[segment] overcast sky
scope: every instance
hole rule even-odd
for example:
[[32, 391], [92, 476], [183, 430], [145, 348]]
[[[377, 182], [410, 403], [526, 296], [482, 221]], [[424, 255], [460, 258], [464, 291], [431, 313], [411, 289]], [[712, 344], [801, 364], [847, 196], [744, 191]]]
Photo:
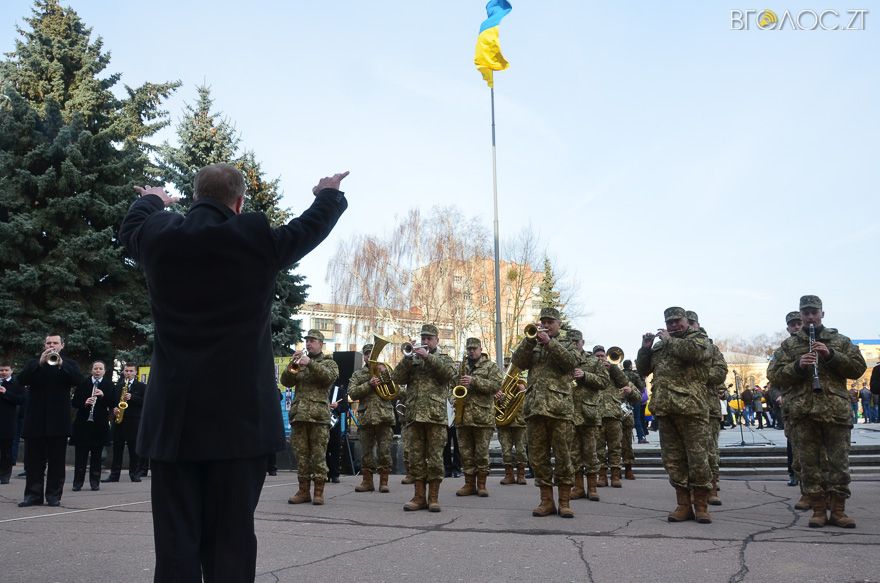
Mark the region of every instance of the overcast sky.
[[[764, 7], [727, 2], [513, 1], [513, 10], [501, 24], [501, 45], [511, 69], [495, 74], [501, 238], [505, 239], [531, 223], [554, 263], [571, 277], [586, 315], [574, 321], [591, 343], [616, 344], [633, 356], [641, 334], [662, 324], [662, 310], [673, 304], [696, 310], [713, 337], [777, 332], [802, 294], [817, 294], [825, 301], [826, 323], [853, 338], [880, 337], [880, 317], [873, 301], [880, 290], [878, 209], [880, 110], [880, 11], [867, 14], [861, 30], [767, 30], [731, 30], [731, 11]], [[201, 82], [211, 86], [216, 108], [234, 122], [246, 147], [254, 150], [270, 177], [280, 176], [286, 204], [299, 213], [310, 203], [310, 187], [322, 176], [347, 168], [350, 208], [326, 242], [301, 263], [315, 301], [330, 301], [324, 270], [338, 243], [356, 233], [385, 231], [412, 206], [456, 205], [492, 226], [489, 92], [472, 63], [477, 30], [485, 15], [483, 1], [167, 1], [144, 3], [82, 0], [70, 3], [113, 55], [108, 71], [120, 72], [128, 85], [179, 79], [184, 85], [167, 105], [175, 122]], [[29, 0], [5, 0], [0, 7], [4, 52], [13, 48], [14, 28], [31, 11]], [[823, 22], [848, 27], [851, 4], [829, 1], [821, 6], [794, 4], [775, 6], [776, 11], [835, 10]], [[809, 28], [811, 15], [799, 17]]]

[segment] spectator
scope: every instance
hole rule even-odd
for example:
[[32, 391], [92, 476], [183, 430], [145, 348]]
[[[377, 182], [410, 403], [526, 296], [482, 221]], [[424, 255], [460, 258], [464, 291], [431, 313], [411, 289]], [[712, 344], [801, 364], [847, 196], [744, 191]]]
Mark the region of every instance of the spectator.
[[753, 393], [751, 389], [747, 388], [740, 393], [740, 398], [743, 404], [742, 416], [744, 416], [746, 425], [750, 426], [754, 425], [752, 403], [753, 397]]
[[865, 423], [873, 422], [872, 394], [864, 383], [859, 393], [862, 406], [862, 410]]
[[849, 391], [850, 402], [852, 411], [852, 423], [853, 425], [857, 424], [858, 419], [859, 399], [859, 391], [855, 382], [853, 382]]

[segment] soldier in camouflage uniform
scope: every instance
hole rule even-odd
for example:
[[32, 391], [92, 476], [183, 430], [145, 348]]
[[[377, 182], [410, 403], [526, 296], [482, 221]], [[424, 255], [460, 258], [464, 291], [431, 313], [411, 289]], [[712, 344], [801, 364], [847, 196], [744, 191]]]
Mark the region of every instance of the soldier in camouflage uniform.
[[489, 471], [489, 445], [495, 428], [494, 405], [493, 399], [502, 382], [501, 374], [496, 364], [489, 360], [488, 356], [482, 353], [481, 342], [476, 338], [467, 338], [466, 343], [467, 356], [462, 365], [463, 375], [458, 379], [459, 384], [467, 389], [467, 395], [463, 398], [461, 421], [456, 424], [465, 483], [455, 494], [459, 496], [466, 496], [476, 494], [481, 497], [489, 496], [486, 481]]
[[598, 433], [596, 447], [600, 465], [598, 479], [598, 487], [608, 486], [606, 460], [611, 469], [611, 486], [617, 488], [622, 487], [621, 477], [622, 439], [622, 420], [624, 415], [622, 407], [624, 400], [628, 400], [635, 391], [621, 369], [607, 360], [605, 347], [598, 345], [593, 348], [592, 353], [599, 361], [605, 371], [604, 378], [608, 390], [602, 391], [599, 396], [599, 413], [601, 417], [601, 427]]
[[[845, 514], [845, 503], [850, 494], [849, 454], [852, 423], [846, 380], [860, 378], [867, 368], [864, 358], [851, 340], [834, 329], [823, 326], [822, 302], [817, 296], [807, 295], [800, 298], [800, 312], [803, 323], [801, 331], [785, 340], [768, 366], [768, 379], [783, 388], [789, 418], [794, 424], [795, 443], [799, 451], [802, 491], [810, 497], [813, 514], [809, 521], [809, 527], [821, 527], [827, 523], [846, 528], [855, 528], [855, 521]], [[815, 339], [810, 352], [809, 325], [814, 325]], [[813, 389], [814, 365], [818, 370], [819, 388]], [[827, 464], [827, 473], [823, 473], [823, 462]], [[827, 516], [829, 501], [830, 497], [830, 517]]]
[[[408, 472], [414, 479], [414, 498], [404, 506], [404, 510], [413, 511], [428, 508], [432, 513], [441, 511], [438, 499], [440, 485], [443, 475], [443, 450], [447, 437], [447, 412], [446, 407], [450, 384], [456, 373], [455, 365], [449, 356], [438, 351], [438, 328], [431, 324], [423, 324], [420, 335], [422, 346], [414, 349], [412, 354], [399, 362], [392, 373], [392, 379], [399, 385], [406, 385], [406, 417], [407, 429], [405, 446], [409, 451], [408, 455], [409, 463]], [[426, 482], [429, 486], [426, 500]]]
[[[394, 418], [393, 401], [380, 398], [376, 392], [376, 387], [381, 383], [380, 379], [371, 373], [368, 362], [373, 348], [373, 344], [365, 344], [362, 349], [365, 365], [354, 373], [349, 382], [349, 396], [358, 402], [359, 433], [362, 452], [362, 482], [354, 490], [358, 492], [371, 492], [375, 490], [373, 475], [378, 471], [380, 479], [379, 491], [383, 493], [389, 492], [388, 479], [391, 468], [391, 449]], [[384, 364], [377, 364], [382, 369], [386, 368]], [[380, 370], [383, 375], [391, 371]], [[375, 458], [373, 453], [374, 447], [376, 451]]]
[[[533, 516], [546, 516], [557, 513], [553, 497], [554, 480], [558, 487], [559, 515], [566, 518], [574, 517], [570, 505], [570, 495], [574, 477], [570, 454], [573, 429], [573, 403], [571, 395], [573, 372], [579, 360], [570, 342], [559, 337], [561, 324], [559, 311], [554, 308], [542, 308], [540, 315], [541, 328], [534, 338], [524, 338], [512, 354], [512, 363], [522, 370], [528, 370], [528, 385], [524, 406], [529, 452], [536, 483], [540, 490], [540, 503], [533, 511]], [[551, 462], [555, 457], [555, 469]]]
[[[293, 505], [310, 501], [316, 505], [324, 504], [324, 487], [328, 470], [326, 458], [330, 419], [328, 397], [329, 387], [340, 374], [336, 361], [322, 353], [324, 336], [319, 330], [311, 329], [305, 337], [305, 350], [300, 354], [295, 354], [289, 366], [280, 377], [281, 384], [286, 387], [295, 387], [294, 399], [289, 413], [292, 445], [298, 461], [298, 474], [299, 490], [287, 501]], [[300, 370], [294, 374], [288, 369], [296, 363]], [[314, 497], [310, 495], [310, 481], [314, 481]]]
[[[507, 426], [497, 425], [498, 438], [501, 448], [505, 475], [499, 483], [503, 485], [517, 484], [526, 486], [525, 469], [528, 459], [526, 450], [525, 425], [522, 405], [511, 422]], [[526, 390], [526, 380], [522, 374], [516, 390], [523, 392]], [[503, 401], [505, 396], [503, 391], [499, 389], [495, 396], [496, 402], [500, 405]], [[505, 369], [510, 365], [509, 358], [505, 358]], [[514, 476], [514, 465], [516, 465], [516, 476]]]
[[[707, 447], [708, 421], [705, 395], [712, 352], [708, 338], [696, 331], [690, 330], [684, 308], [672, 307], [663, 312], [667, 329], [643, 335], [642, 344], [636, 359], [636, 369], [644, 376], [653, 375], [650, 409], [659, 422], [659, 431], [662, 461], [676, 492], [677, 508], [667, 516], [670, 523], [694, 519], [701, 523], [712, 522], [708, 510], [708, 498], [711, 488], [711, 471], [709, 467]], [[652, 347], [655, 337], [660, 337], [660, 342]]]
[[[587, 498], [593, 501], [598, 501], [597, 478], [599, 467], [596, 444], [601, 424], [601, 418], [599, 414], [599, 392], [607, 389], [607, 375], [598, 359], [583, 350], [584, 340], [581, 332], [577, 330], [570, 330], [567, 335], [567, 339], [574, 343], [574, 350], [579, 359], [573, 374], [576, 384], [572, 391], [573, 403], [573, 421], [574, 425], [572, 449], [572, 460], [575, 471], [574, 487], [571, 494], [571, 499]], [[584, 474], [587, 478], [587, 489], [584, 488]]]
[[706, 403], [708, 422], [707, 444], [710, 469], [712, 473], [712, 489], [707, 500], [709, 505], [723, 505], [718, 495], [718, 484], [720, 472], [720, 456], [718, 443], [723, 416], [719, 396], [722, 391], [726, 395], [725, 381], [728, 373], [728, 368], [721, 352], [708, 337], [706, 331], [700, 326], [698, 315], [692, 311], [686, 311], [690, 329], [704, 334], [711, 344], [712, 352], [709, 375], [707, 382]]

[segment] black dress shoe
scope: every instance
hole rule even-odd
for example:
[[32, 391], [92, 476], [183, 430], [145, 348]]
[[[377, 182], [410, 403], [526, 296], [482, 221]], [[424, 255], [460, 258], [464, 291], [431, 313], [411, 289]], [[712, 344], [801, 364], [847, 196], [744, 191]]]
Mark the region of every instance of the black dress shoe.
[[277, 476], [277, 471], [275, 470], [270, 470], [267, 472], [269, 476]]
[[104, 483], [119, 482], [119, 477], [117, 476], [113, 476], [111, 475], [106, 478], [101, 480], [102, 483]]
[[140, 476], [136, 474], [130, 477], [130, 481], [133, 482], [140, 482], [142, 481]]
[[100, 489], [100, 485], [98, 484], [91, 484], [91, 486], [90, 486], [92, 491], [99, 491]]
[[0, 485], [7, 484], [11, 483], [10, 482], [8, 478], [3, 478], [5, 479], [0, 479]]
[[331, 483], [340, 483], [340, 481], [339, 477], [331, 477], [330, 480]]
[[81, 485], [73, 485], [72, 487], [72, 491], [75, 492], [81, 491], [82, 487]]
[[47, 505], [51, 507], [56, 507], [60, 506], [60, 500], [47, 500]]
[[19, 507], [26, 507], [38, 505], [42, 505], [43, 503], [44, 502], [31, 498], [27, 498], [18, 504]]

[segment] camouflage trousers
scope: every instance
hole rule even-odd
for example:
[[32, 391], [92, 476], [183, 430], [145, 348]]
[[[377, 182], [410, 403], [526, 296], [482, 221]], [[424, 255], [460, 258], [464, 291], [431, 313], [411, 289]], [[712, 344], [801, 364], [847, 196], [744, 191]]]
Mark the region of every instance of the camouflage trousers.
[[848, 498], [850, 494], [849, 456], [851, 436], [851, 426], [826, 423], [800, 418], [791, 432], [794, 439], [793, 447], [798, 449], [796, 456], [800, 464], [800, 472], [801, 490], [803, 494], [809, 495], [833, 492]]
[[498, 437], [501, 447], [503, 464], [507, 465], [528, 464], [528, 459], [526, 449], [526, 428], [517, 426], [508, 426], [502, 427], [497, 427]]
[[713, 478], [718, 477], [720, 470], [720, 456], [718, 443], [721, 430], [721, 424], [718, 418], [713, 417], [709, 417], [708, 422], [708, 439], [707, 443], [708, 453], [708, 459], [711, 473]]
[[478, 472], [489, 472], [489, 447], [494, 427], [459, 426], [457, 430], [458, 441], [463, 473], [468, 475]]
[[622, 435], [621, 420], [611, 417], [602, 417], [601, 426], [597, 432], [596, 447], [600, 468], [611, 467], [620, 467], [621, 463], [621, 449]]
[[408, 425], [406, 430], [405, 455], [409, 461], [407, 466], [408, 474], [415, 479], [429, 481], [444, 478], [443, 452], [447, 439], [447, 425], [421, 422], [413, 422]]
[[707, 415], [675, 415], [659, 417], [659, 432], [662, 461], [669, 476], [669, 481], [674, 487], [710, 489], [712, 476], [709, 466], [707, 441], [708, 419]]
[[535, 486], [572, 486], [574, 482], [574, 472], [570, 452], [571, 443], [573, 439], [574, 425], [570, 419], [561, 419], [544, 416], [536, 415], [526, 419], [527, 438], [530, 460], [535, 478]]
[[404, 467], [404, 471], [407, 475], [411, 475], [410, 473], [409, 452], [407, 445], [409, 441], [409, 434], [408, 430], [409, 426], [408, 424], [401, 427], [401, 438], [402, 456]]
[[297, 459], [299, 479], [320, 480], [327, 480], [328, 468], [326, 461], [326, 454], [330, 428], [327, 423], [309, 422], [292, 422], [291, 437], [291, 443]]
[[621, 449], [622, 463], [625, 465], [630, 465], [634, 464], [634, 453], [632, 439], [635, 426], [633, 415], [624, 415], [621, 424], [622, 431], [621, 434]]
[[[393, 428], [390, 422], [373, 425], [361, 425], [358, 431], [360, 438], [362, 453], [361, 463], [363, 468], [374, 472], [386, 470], [391, 471], [391, 447], [393, 436]], [[374, 448], [376, 452], [374, 457]]]
[[592, 474], [599, 472], [599, 462], [596, 449], [597, 437], [601, 427], [590, 425], [579, 425], [574, 427], [571, 456], [575, 473], [583, 471], [586, 467], [586, 473]]

